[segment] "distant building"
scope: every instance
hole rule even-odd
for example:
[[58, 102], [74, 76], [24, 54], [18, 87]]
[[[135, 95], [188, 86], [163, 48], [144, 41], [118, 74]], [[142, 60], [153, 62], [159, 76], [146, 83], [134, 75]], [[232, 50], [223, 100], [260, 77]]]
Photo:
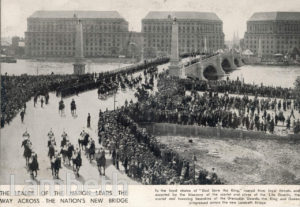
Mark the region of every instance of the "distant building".
[[84, 56], [86, 57], [117, 56], [128, 49], [124, 48], [128, 45], [128, 39], [130, 34], [128, 30], [128, 22], [116, 11], [35, 11], [27, 20], [27, 30], [25, 33], [25, 53], [27, 57], [73, 57], [75, 54], [75, 25], [79, 18], [83, 26], [83, 38]]
[[233, 38], [232, 41], [232, 49], [240, 49], [240, 40], [238, 32], [234, 32]]
[[224, 47], [224, 41], [223, 24], [222, 22], [215, 13], [195, 12], [185, 12], [153, 11], [148, 13], [144, 19], [142, 19], [142, 31], [144, 39], [144, 54], [149, 57], [169, 55], [171, 51], [171, 29], [172, 19], [176, 17], [179, 27], [179, 52], [180, 54], [196, 52], [212, 52]]
[[[270, 57], [276, 54], [278, 55], [279, 53], [284, 55], [290, 52], [295, 48], [300, 48], [300, 12], [260, 12], [258, 13], [254, 13], [251, 17], [247, 22], [247, 30], [244, 36], [244, 44], [246, 49], [250, 49], [255, 55], [265, 57]], [[258, 44], [261, 43], [261, 45]]]
[[21, 38], [17, 36], [13, 36], [15, 37], [12, 37], [12, 43], [9, 49], [9, 53], [8, 54], [12, 56], [21, 57], [23, 57], [25, 52], [25, 42], [24, 38]]

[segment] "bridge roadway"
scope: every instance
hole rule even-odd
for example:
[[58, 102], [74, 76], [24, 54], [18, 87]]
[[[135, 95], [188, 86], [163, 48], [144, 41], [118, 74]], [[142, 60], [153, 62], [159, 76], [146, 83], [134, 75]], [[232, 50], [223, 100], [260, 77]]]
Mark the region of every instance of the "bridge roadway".
[[215, 80], [219, 78], [244, 65], [244, 60], [242, 56], [238, 54], [230, 52], [225, 53], [219, 54], [204, 58], [196, 58], [190, 61], [189, 63], [185, 64], [184, 71], [186, 76], [189, 77], [197, 78], [201, 80]]
[[[97, 132], [98, 129], [99, 109], [103, 111], [107, 110], [113, 110], [114, 104], [114, 96], [110, 97], [106, 100], [98, 100], [97, 89], [93, 90], [69, 97], [63, 99], [66, 106], [65, 111], [65, 116], [60, 116], [58, 112], [58, 103], [61, 98], [50, 92], [49, 104], [41, 107], [39, 99], [36, 107], [33, 106], [33, 98], [27, 102], [27, 106], [24, 123], [21, 123], [20, 116], [15, 117], [10, 124], [1, 129], [0, 140], [0, 185], [9, 185], [11, 176], [14, 176], [13, 184], [21, 185], [26, 185], [31, 180], [30, 176], [25, 167], [25, 160], [23, 156], [23, 148], [20, 147], [23, 140], [22, 135], [26, 130], [28, 131], [33, 145], [33, 149], [38, 155], [39, 168], [38, 175], [35, 181], [38, 183], [43, 180], [53, 180], [50, 168], [50, 161], [47, 155], [48, 153], [47, 143], [48, 139], [47, 135], [51, 127], [54, 132], [57, 144], [60, 145], [61, 137], [63, 130], [67, 131], [69, 141], [76, 147], [80, 132], [84, 129], [88, 132], [95, 141], [97, 149], [99, 148]], [[71, 167], [64, 165], [60, 171], [60, 180], [54, 179], [54, 183], [61, 183], [66, 184], [67, 180], [75, 180], [83, 184], [87, 181], [94, 180], [101, 184], [105, 181], [112, 183], [117, 175], [116, 182], [126, 182], [129, 184], [139, 184], [137, 181], [132, 179], [125, 174], [124, 169], [118, 170], [112, 164], [111, 156], [106, 152], [107, 157], [106, 176], [99, 176], [95, 161], [94, 160], [91, 164], [83, 154], [82, 159], [82, 166], [79, 172], [80, 176], [75, 178]], [[134, 94], [136, 92], [136, 88], [133, 89], [119, 90], [116, 96], [116, 107], [122, 107], [126, 99], [136, 101]], [[77, 106], [77, 117], [72, 117], [70, 110], [70, 103], [73, 98]], [[88, 112], [91, 114], [91, 127], [86, 129], [87, 117]], [[159, 72], [162, 72], [169, 64], [158, 65]], [[142, 74], [144, 84], [145, 79], [142, 72], [138, 72], [133, 75], [135, 77]], [[154, 93], [157, 89], [155, 88]]]

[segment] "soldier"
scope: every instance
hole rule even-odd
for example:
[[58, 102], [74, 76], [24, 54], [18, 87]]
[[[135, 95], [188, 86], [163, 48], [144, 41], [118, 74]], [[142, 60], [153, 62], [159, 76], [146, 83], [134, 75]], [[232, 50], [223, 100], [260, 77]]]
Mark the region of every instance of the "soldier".
[[21, 118], [21, 122], [23, 123], [24, 121], [24, 117], [25, 111], [23, 109], [20, 114]]
[[90, 113], [88, 113], [87, 122], [87, 128], [90, 128], [91, 118]]

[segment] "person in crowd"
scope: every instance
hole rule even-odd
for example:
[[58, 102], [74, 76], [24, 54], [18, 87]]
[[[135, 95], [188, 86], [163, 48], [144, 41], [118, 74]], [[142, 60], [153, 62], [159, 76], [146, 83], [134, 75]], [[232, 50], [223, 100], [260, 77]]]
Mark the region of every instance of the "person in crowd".
[[44, 100], [42, 96], [40, 100], [41, 104], [41, 108], [43, 108]]
[[24, 118], [25, 112], [23, 109], [20, 114], [22, 124], [24, 122]]
[[90, 128], [91, 121], [91, 117], [89, 112], [88, 114], [87, 121], [87, 128]]

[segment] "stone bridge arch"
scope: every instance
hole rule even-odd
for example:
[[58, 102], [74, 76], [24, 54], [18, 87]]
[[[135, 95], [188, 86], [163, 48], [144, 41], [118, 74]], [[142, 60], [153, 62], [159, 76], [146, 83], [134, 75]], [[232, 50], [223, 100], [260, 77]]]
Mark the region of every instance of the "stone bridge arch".
[[[220, 54], [206, 59], [200, 60], [200, 61], [193, 64], [189, 65], [184, 69], [186, 74], [187, 75], [185, 76], [198, 78], [202, 80], [215, 80], [219, 77], [221, 77], [234, 70], [238, 68], [236, 67], [244, 65], [241, 56], [230, 54]], [[235, 65], [234, 61], [236, 62], [237, 66]]]
[[221, 66], [223, 70], [225, 73], [229, 73], [232, 69], [232, 65], [228, 59], [229, 58], [223, 58], [221, 64]]
[[213, 64], [209, 64], [211, 65], [207, 65], [204, 69], [203, 67], [203, 77], [208, 80], [217, 80], [218, 78], [219, 77], [217, 68]]
[[225, 54], [227, 55], [222, 55], [220, 59], [220, 62], [222, 70], [226, 73], [228, 73], [236, 69], [237, 67], [234, 63], [234, 56], [231, 54]]
[[234, 64], [238, 67], [240, 67], [240, 62], [238, 58], [236, 57], [234, 57]]

